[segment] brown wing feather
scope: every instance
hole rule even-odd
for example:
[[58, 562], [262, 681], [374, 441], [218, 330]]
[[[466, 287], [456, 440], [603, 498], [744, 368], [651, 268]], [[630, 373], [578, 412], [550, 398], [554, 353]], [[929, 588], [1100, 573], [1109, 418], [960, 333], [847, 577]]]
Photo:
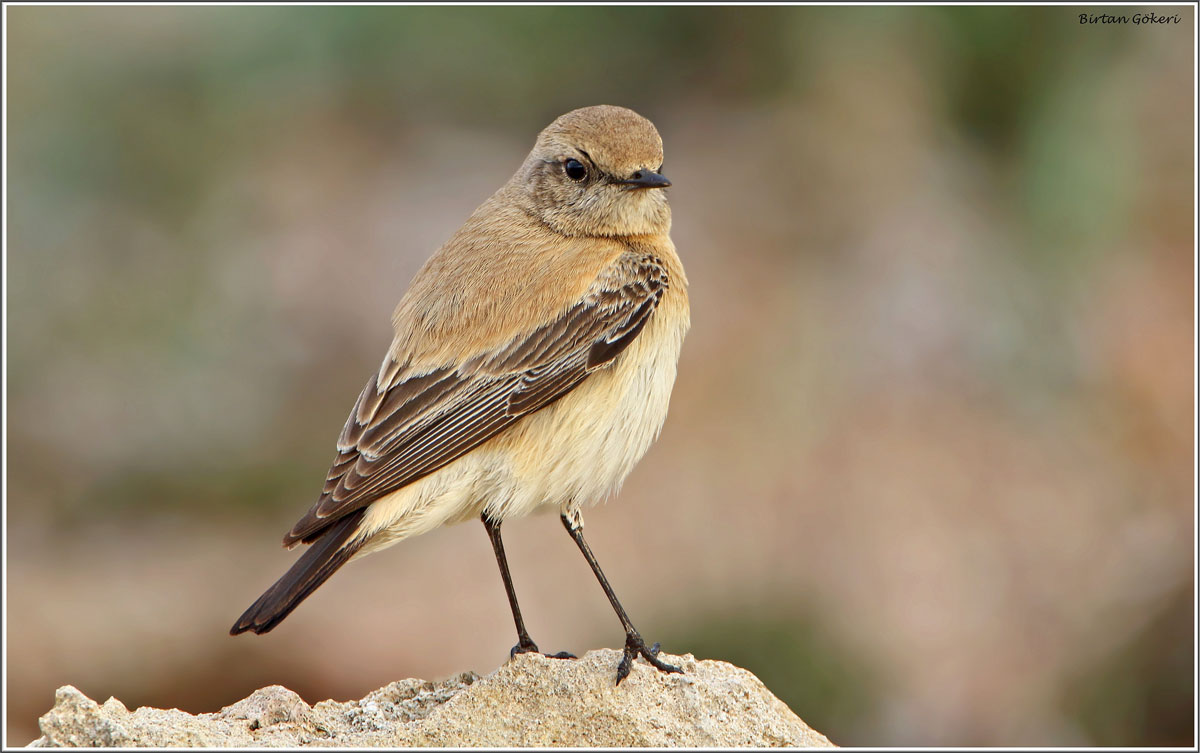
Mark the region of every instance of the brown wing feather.
[[402, 365], [387, 363], [381, 373], [391, 378], [368, 380], [337, 442], [339, 453], [330, 470], [321, 497], [284, 538], [285, 545], [316, 540], [331, 524], [384, 496], [447, 465], [521, 419], [569, 393], [592, 372], [612, 361], [638, 336], [670, 282], [660, 259], [650, 255], [625, 253], [599, 277], [583, 298], [555, 320], [496, 350], [474, 357], [457, 368], [444, 368], [421, 374], [406, 373]]

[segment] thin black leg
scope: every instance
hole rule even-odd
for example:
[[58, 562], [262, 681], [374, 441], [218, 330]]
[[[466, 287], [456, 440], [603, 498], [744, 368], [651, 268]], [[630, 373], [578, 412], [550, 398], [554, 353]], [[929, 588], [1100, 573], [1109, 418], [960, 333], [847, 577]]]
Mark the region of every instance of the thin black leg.
[[[520, 653], [534, 652], [541, 653], [538, 647], [533, 641], [526, 630], [520, 610], [508, 566], [501, 536], [501, 523], [492, 521], [484, 514], [481, 519], [491, 541], [511, 608], [519, 642], [510, 652], [510, 657]], [[567, 652], [561, 652], [552, 656], [552, 658], [577, 658]]]
[[626, 612], [620, 603], [591, 550], [582, 535], [582, 527], [575, 527], [567, 516], [561, 516], [563, 524], [574, 540], [597, 578], [626, 632], [626, 641], [623, 658], [618, 667], [616, 685], [620, 683], [630, 672], [634, 659], [639, 655], [646, 659], [651, 665], [664, 672], [682, 673], [682, 669], [666, 663], [656, 657], [660, 652], [660, 644], [656, 643], [648, 647], [630, 620]]

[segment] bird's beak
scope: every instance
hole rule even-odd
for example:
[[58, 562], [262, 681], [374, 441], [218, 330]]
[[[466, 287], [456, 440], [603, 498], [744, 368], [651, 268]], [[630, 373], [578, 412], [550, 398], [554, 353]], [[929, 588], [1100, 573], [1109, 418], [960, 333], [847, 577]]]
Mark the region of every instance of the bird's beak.
[[639, 170], [629, 179], [616, 182], [621, 185], [627, 185], [639, 188], [664, 188], [672, 185], [670, 180], [658, 173], [651, 170]]

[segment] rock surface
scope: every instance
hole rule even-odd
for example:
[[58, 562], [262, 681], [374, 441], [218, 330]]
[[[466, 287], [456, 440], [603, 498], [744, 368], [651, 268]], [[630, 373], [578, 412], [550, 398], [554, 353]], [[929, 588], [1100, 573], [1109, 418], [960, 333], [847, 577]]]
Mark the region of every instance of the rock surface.
[[685, 674], [662, 674], [640, 660], [620, 687], [613, 685], [620, 651], [596, 650], [576, 661], [551, 659], [535, 654], [519, 655], [486, 678], [468, 672], [441, 682], [403, 679], [350, 702], [323, 701], [312, 706], [283, 686], [269, 686], [218, 712], [198, 715], [146, 707], [131, 712], [116, 698], [99, 705], [69, 685], [57, 690], [54, 707], [38, 721], [43, 734], [31, 747], [93, 746], [114, 747], [245, 747], [546, 746], [833, 747], [825, 736], [811, 729], [751, 673], [721, 661], [697, 660], [690, 655], [663, 658], [682, 667]]

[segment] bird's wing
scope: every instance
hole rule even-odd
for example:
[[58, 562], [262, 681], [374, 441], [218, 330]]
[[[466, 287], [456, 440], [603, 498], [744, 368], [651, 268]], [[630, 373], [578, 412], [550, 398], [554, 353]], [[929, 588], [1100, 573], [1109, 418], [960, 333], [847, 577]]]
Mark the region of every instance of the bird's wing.
[[361, 393], [339, 439], [337, 455], [318, 501], [284, 538], [285, 545], [316, 540], [332, 523], [384, 496], [447, 465], [517, 421], [567, 394], [597, 369], [607, 365], [638, 336], [671, 282], [661, 260], [652, 255], [626, 252], [600, 275], [581, 299], [553, 321], [460, 364], [413, 375], [394, 359], [385, 363], [380, 376], [371, 378]]

